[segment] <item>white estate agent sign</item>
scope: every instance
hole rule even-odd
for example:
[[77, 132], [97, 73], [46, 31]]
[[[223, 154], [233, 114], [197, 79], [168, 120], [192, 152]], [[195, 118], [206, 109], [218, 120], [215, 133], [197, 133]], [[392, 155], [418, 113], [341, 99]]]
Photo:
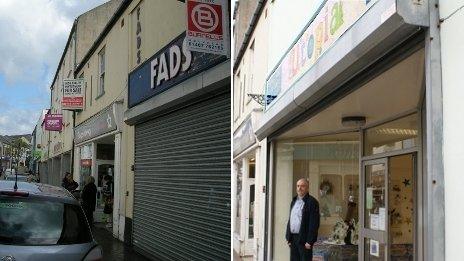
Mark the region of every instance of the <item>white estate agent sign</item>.
[[190, 51], [195, 51], [223, 55], [229, 55], [229, 47], [228, 4], [228, 0], [187, 0], [187, 36], [186, 34], [187, 45]]
[[83, 99], [84, 91], [84, 80], [82, 79], [64, 79], [63, 82], [63, 90], [62, 109], [67, 110], [82, 110], [83, 108], [83, 103], [84, 97]]

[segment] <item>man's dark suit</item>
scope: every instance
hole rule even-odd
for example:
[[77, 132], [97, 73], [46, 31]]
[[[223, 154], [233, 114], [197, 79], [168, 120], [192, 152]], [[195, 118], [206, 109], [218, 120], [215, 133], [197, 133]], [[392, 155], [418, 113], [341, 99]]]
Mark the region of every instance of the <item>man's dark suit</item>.
[[[317, 241], [318, 231], [320, 223], [319, 202], [316, 199], [308, 194], [303, 197], [304, 205], [302, 211], [302, 218], [301, 223], [300, 230], [298, 234], [292, 234], [290, 228], [290, 217], [287, 224], [286, 235], [287, 241], [291, 243], [291, 261], [310, 261], [312, 258], [312, 248], [309, 250], [305, 249], [305, 243], [309, 243], [311, 246]], [[295, 203], [297, 196], [295, 196], [291, 202], [290, 211], [291, 216], [291, 211]]]

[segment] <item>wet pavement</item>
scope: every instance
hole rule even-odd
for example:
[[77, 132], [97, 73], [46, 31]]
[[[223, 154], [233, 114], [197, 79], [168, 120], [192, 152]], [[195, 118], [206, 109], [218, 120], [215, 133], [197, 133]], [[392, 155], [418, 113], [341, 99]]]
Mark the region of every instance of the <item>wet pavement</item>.
[[137, 253], [130, 247], [126, 246], [120, 241], [113, 237], [110, 231], [109, 231], [104, 227], [100, 225], [96, 224], [96, 225], [92, 231], [93, 235], [95, 239], [102, 248], [103, 250], [103, 260], [114, 261], [120, 260], [141, 261], [148, 261], [150, 260], [141, 255]]

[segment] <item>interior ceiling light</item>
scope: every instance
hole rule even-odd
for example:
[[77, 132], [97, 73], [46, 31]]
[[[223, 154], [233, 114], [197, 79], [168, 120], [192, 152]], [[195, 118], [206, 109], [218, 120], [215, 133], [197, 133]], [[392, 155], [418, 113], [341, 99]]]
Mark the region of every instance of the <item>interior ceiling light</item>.
[[381, 128], [383, 129], [377, 129], [375, 132], [378, 134], [389, 135], [393, 135], [410, 136], [415, 136], [418, 134], [418, 130], [414, 129], [407, 129], [389, 128]]
[[342, 122], [342, 126], [347, 127], [361, 127], [365, 125], [366, 121], [366, 117], [362, 116], [344, 116], [346, 117], [342, 117], [341, 124]]

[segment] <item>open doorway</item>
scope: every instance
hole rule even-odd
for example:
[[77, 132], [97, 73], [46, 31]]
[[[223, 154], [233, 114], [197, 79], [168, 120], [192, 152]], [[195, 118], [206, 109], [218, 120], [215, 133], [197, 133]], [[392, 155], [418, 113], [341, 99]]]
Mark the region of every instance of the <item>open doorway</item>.
[[95, 215], [95, 221], [101, 223], [112, 232], [114, 192], [114, 173], [115, 147], [114, 136], [109, 136], [104, 138], [103, 138], [96, 141], [96, 166], [95, 177], [97, 185], [97, 201]]

